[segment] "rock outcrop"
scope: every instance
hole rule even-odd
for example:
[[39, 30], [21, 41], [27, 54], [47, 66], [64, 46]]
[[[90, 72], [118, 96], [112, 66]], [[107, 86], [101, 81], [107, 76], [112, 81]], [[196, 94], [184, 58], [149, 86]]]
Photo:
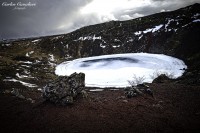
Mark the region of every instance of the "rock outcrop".
[[156, 78], [151, 82], [154, 83], [166, 83], [172, 81], [172, 79], [171, 79], [164, 74], [162, 74]]
[[73, 73], [72, 75], [68, 76], [63, 76], [59, 77], [55, 80], [54, 81], [47, 84], [43, 89], [43, 95], [44, 99], [45, 99], [51, 102], [56, 104], [63, 105], [73, 104], [74, 100], [77, 96], [77, 95], [81, 93], [85, 86], [85, 74], [83, 73]]
[[148, 85], [144, 84], [138, 84], [137, 86], [133, 86], [124, 88], [125, 93], [124, 91], [124, 93], [127, 98], [130, 98], [135, 97], [139, 95], [147, 94], [153, 96], [151, 97], [155, 97], [153, 95], [153, 91], [150, 89]]

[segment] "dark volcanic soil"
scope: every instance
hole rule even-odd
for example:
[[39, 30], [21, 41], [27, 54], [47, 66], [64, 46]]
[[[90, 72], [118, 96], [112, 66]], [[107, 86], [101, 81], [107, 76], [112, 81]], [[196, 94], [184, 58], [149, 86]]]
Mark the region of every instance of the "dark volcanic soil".
[[9, 94], [0, 94], [0, 126], [1, 124], [0, 132], [3, 133], [11, 132], [20, 133], [24, 132], [25, 133], [35, 132], [39, 133], [58, 132], [63, 132], [67, 133], [72, 132], [78, 133], [89, 132], [104, 132], [102, 133], [113, 132], [127, 133], [136, 132], [145, 132], [149, 133], [154, 132], [186, 132], [191, 133], [200, 131], [200, 86], [189, 86], [172, 83], [166, 84], [150, 84], [150, 88], [154, 91], [154, 98], [150, 96], [146, 95], [128, 99], [124, 97], [124, 92], [119, 90], [117, 91], [108, 90], [100, 92], [88, 92], [89, 96], [88, 98], [78, 98], [74, 105], [63, 107], [54, 105], [47, 102], [41, 102], [40, 93], [31, 93], [32, 97], [35, 97], [36, 102], [34, 103], [14, 97]]

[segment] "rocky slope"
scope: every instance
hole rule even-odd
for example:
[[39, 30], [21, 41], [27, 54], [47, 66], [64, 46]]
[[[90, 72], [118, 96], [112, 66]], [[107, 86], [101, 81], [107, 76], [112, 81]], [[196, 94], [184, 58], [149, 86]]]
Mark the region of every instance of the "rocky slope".
[[37, 104], [37, 99], [35, 104], [31, 104], [29, 102], [6, 95], [0, 94], [0, 121], [1, 125], [0, 132], [5, 133], [45, 133], [50, 133], [54, 132], [59, 133], [108, 133], [153, 133], [157, 132], [162, 133], [199, 133], [200, 127], [199, 128], [200, 118], [200, 97], [199, 99], [200, 91], [199, 86], [189, 86], [167, 83], [163, 84], [150, 84], [150, 88], [152, 88], [155, 94], [153, 98], [147, 95], [145, 96], [132, 98], [128, 99], [124, 97], [124, 93], [121, 89], [120, 91], [107, 90], [100, 92], [89, 92], [89, 99], [79, 99], [74, 105], [65, 107], [57, 106], [50, 104], [46, 102], [42, 104]]
[[[200, 4], [195, 4], [175, 11], [159, 13], [144, 17], [126, 21], [113, 21], [95, 25], [87, 26], [67, 34], [43, 37], [12, 40], [5, 40], [0, 42], [0, 80], [2, 88], [24, 88], [38, 88], [44, 85], [48, 81], [55, 78], [54, 71], [55, 65], [65, 60], [69, 60], [82, 57], [94, 56], [99, 55], [119, 53], [144, 52], [153, 53], [159, 53], [169, 55], [183, 59], [190, 68], [200, 68], [200, 47], [198, 43], [200, 42]], [[198, 69], [197, 74], [200, 73]]]

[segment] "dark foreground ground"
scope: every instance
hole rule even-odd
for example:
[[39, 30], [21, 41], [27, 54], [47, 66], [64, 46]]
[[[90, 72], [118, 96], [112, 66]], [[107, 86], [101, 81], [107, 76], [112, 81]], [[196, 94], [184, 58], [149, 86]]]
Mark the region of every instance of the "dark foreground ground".
[[185, 132], [192, 133], [200, 131], [200, 86], [189, 86], [172, 83], [166, 83], [162, 84], [150, 84], [150, 88], [154, 91], [154, 98], [150, 96], [146, 95], [128, 99], [124, 97], [124, 92], [119, 90], [117, 91], [107, 90], [100, 92], [88, 92], [88, 98], [78, 98], [74, 105], [63, 107], [54, 105], [47, 102], [41, 102], [40, 92], [28, 94], [35, 98], [35, 103], [30, 103], [30, 101], [17, 98], [8, 94], [0, 93], [0, 132], [5, 133], [9, 132], [16, 133], [30, 133], [34, 132], [38, 133], [59, 132], [63, 132], [68, 133], [72, 132], [76, 133], [80, 132], [82, 133], [87, 132], [100, 132], [104, 133], [111, 132], [129, 133], [138, 132], [154, 133], [161, 132], [178, 132], [182, 133]]

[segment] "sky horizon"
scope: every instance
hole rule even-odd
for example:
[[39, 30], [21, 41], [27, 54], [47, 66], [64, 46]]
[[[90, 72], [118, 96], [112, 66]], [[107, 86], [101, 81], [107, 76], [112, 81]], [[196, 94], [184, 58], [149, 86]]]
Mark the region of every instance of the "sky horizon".
[[0, 18], [4, 18], [0, 22], [0, 39], [12, 39], [34, 37], [62, 34], [68, 33], [85, 26], [106, 22], [114, 20], [117, 21], [121, 21], [133, 19], [161, 12], [177, 10], [177, 9], [191, 5], [195, 3], [200, 3], [200, 0], [143, 0], [62, 0], [58, 1], [52, 0], [10, 0], [4, 1], [0, 0]]

